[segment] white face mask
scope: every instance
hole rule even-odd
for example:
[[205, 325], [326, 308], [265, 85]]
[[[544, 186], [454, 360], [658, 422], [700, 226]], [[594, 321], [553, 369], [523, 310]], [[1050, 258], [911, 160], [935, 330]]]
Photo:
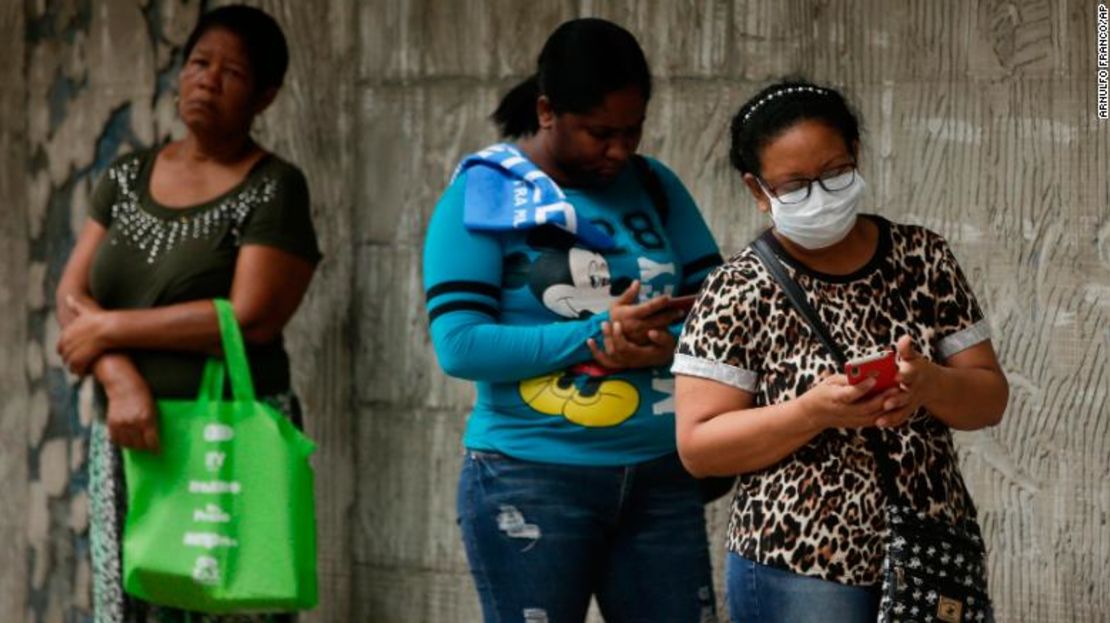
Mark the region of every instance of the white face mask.
[[809, 197], [800, 203], [784, 204], [764, 187], [764, 192], [770, 200], [774, 225], [777, 231], [795, 243], [807, 249], [818, 249], [832, 246], [845, 238], [854, 226], [857, 218], [857, 204], [866, 187], [862, 178], [857, 171], [854, 180], [847, 188], [833, 192], [826, 191], [819, 183], [813, 182]]

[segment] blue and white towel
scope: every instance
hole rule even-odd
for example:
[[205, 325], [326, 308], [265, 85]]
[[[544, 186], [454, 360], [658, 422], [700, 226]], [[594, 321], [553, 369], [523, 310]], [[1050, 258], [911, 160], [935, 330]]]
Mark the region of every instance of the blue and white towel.
[[603, 230], [588, 221], [580, 221], [572, 204], [568, 202], [564, 193], [554, 180], [540, 169], [513, 145], [500, 142], [464, 158], [452, 176], [452, 181], [463, 172], [467, 172], [464, 212], [464, 224], [470, 230], [499, 231], [526, 229], [550, 223], [574, 235], [586, 246], [599, 251], [611, 250], [615, 245], [613, 239]]

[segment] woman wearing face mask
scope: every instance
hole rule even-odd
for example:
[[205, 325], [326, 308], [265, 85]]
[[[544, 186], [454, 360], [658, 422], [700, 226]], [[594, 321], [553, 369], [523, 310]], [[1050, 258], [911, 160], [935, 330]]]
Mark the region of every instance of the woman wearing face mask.
[[710, 276], [686, 324], [675, 359], [678, 449], [685, 465], [696, 475], [740, 474], [728, 532], [728, 598], [734, 621], [875, 621], [885, 525], [875, 461], [862, 432], [877, 427], [900, 467], [895, 486], [920, 510], [952, 522], [976, 513], [959, 471], [949, 429], [974, 430], [1000, 422], [1009, 390], [992, 348], [989, 329], [979, 305], [944, 238], [926, 229], [857, 212], [866, 187], [860, 172], [859, 122], [838, 91], [800, 81], [787, 81], [766, 88], [741, 107], [732, 124], [731, 158], [760, 209], [774, 224], [763, 236], [849, 359], [896, 345], [899, 385], [870, 398], [873, 380], [852, 386], [751, 249], [738, 253]]
[[506, 94], [493, 117], [509, 141], [466, 157], [431, 218], [425, 243], [424, 276], [432, 341], [441, 365], [449, 375], [475, 381], [478, 398], [466, 426], [464, 461], [458, 489], [459, 524], [486, 621], [582, 622], [593, 596], [607, 621], [695, 622], [715, 620], [703, 507], [697, 483], [683, 468], [675, 452], [672, 383], [668, 369], [682, 312], [669, 307], [670, 296], [696, 292], [708, 271], [721, 262], [717, 248], [689, 194], [674, 174], [659, 162], [635, 156], [651, 92], [651, 77], [641, 48], [628, 31], [599, 18], [568, 21], [553, 32], [539, 56], [537, 74]]

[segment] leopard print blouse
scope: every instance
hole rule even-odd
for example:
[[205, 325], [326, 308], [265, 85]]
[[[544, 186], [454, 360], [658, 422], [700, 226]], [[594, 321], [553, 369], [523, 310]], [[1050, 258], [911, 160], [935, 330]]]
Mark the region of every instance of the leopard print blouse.
[[[878, 483], [874, 460], [859, 430], [830, 428], [777, 464], [739, 477], [728, 529], [728, 548], [744, 557], [766, 565], [849, 585], [878, 584], [886, 529], [882, 508], [885, 500]], [[922, 227], [896, 224], [876, 216], [866, 216], [879, 227], [879, 245], [873, 258], [858, 271], [845, 276], [816, 273], [792, 258], [769, 231], [764, 234], [848, 358], [861, 357], [890, 346], [902, 335], [911, 335], [919, 352], [937, 362], [991, 337], [979, 306], [944, 238]], [[823, 373], [837, 373], [836, 365], [750, 248], [733, 257], [709, 276], [689, 316], [674, 360], [673, 373], [711, 379], [753, 393], [758, 406], [790, 401], [807, 391]], [[954, 522], [976, 514], [960, 474], [950, 430], [941, 422], [920, 409], [904, 426], [882, 433], [901, 469], [896, 483], [905, 500], [929, 515]]]

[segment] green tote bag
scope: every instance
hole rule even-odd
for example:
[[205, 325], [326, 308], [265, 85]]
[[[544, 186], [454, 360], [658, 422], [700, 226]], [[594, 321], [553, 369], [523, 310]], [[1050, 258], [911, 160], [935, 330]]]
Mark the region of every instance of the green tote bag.
[[[225, 360], [211, 359], [207, 362], [197, 399], [158, 401], [161, 448], [157, 453], [123, 450], [123, 460], [129, 500], [123, 539], [123, 584], [126, 592], [151, 603], [210, 613], [270, 612], [309, 609], [317, 604], [316, 543], [313, 470], [307, 460], [316, 447], [276, 409], [256, 399], [241, 333], [228, 300], [216, 300]], [[223, 400], [224, 377], [230, 376], [233, 400]]]

